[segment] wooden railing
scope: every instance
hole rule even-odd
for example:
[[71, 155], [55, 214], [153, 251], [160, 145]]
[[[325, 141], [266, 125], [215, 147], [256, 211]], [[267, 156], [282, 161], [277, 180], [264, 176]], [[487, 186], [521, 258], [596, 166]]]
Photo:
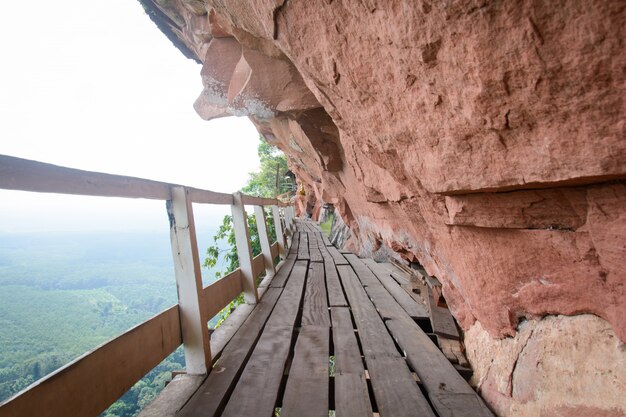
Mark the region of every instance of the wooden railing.
[[[206, 374], [211, 368], [212, 359], [208, 321], [243, 291], [246, 304], [253, 304], [260, 300], [256, 282], [262, 272], [271, 277], [275, 272], [273, 260], [278, 256], [285, 258], [295, 226], [293, 208], [277, 200], [248, 196], [240, 193], [228, 194], [150, 180], [85, 171], [7, 156], [0, 155], [0, 189], [96, 196], [166, 200], [179, 303], [82, 356], [35, 383], [0, 405], [0, 416], [97, 416], [120, 397], [140, 379], [182, 344], [184, 349], [187, 374]], [[192, 203], [231, 205], [240, 268], [203, 289]], [[253, 258], [244, 205], [254, 206], [262, 253]], [[271, 207], [278, 242], [270, 244], [264, 207]]]

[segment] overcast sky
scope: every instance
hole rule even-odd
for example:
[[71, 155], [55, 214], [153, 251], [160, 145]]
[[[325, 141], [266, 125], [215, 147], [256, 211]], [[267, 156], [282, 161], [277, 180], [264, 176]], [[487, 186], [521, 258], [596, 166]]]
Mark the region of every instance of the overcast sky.
[[[201, 89], [200, 66], [182, 55], [150, 20], [136, 0], [63, 0], [57, 3], [46, 0], [32, 0], [27, 2], [9, 2], [3, 5], [0, 27], [0, 50], [3, 56], [0, 71], [0, 153], [87, 170], [134, 176], [188, 185], [223, 192], [234, 192], [245, 184], [249, 172], [258, 169], [257, 142], [258, 134], [247, 118], [228, 118], [205, 122], [197, 116], [192, 106]], [[64, 196], [0, 190], [0, 231], [77, 230], [152, 230], [167, 226], [164, 203], [156, 201]], [[197, 207], [200, 224], [227, 211], [226, 207], [214, 209]]]

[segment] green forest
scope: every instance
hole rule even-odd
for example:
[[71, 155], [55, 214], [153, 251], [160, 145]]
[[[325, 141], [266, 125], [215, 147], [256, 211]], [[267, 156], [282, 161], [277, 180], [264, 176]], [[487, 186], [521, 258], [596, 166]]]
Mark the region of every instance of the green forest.
[[[40, 378], [178, 302], [169, 238], [169, 230], [157, 233], [38, 233], [0, 234], [0, 401], [5, 400]], [[133, 417], [160, 392], [173, 371], [185, 369], [181, 347], [149, 373], [101, 415], [105, 417]], [[198, 236], [200, 253], [206, 252], [203, 271], [205, 285], [238, 266], [230, 215], [222, 219], [214, 218], [214, 226]], [[250, 180], [242, 190], [246, 194], [269, 197], [276, 195], [276, 173], [288, 170], [284, 156], [261, 140], [259, 145], [260, 171], [250, 174]], [[254, 216], [248, 216], [254, 254], [260, 252]], [[209, 324], [214, 327], [229, 314], [234, 302]], [[273, 235], [272, 222], [268, 222]]]

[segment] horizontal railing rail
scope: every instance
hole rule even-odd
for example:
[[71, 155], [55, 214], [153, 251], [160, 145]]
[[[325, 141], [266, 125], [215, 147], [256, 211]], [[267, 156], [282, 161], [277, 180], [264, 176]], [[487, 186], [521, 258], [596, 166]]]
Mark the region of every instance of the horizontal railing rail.
[[[183, 185], [125, 176], [87, 171], [4, 155], [0, 155], [0, 189], [92, 196], [170, 200], [172, 187], [179, 187]], [[233, 205], [233, 195], [190, 187], [184, 187], [188, 190], [191, 202], [204, 204]], [[243, 196], [245, 205], [277, 205], [284, 207], [288, 205], [279, 200], [247, 196]]]
[[[179, 303], [73, 361], [33, 384], [0, 405], [0, 416], [97, 416], [120, 397], [140, 379], [182, 344], [185, 351], [186, 373], [203, 375], [210, 371], [212, 361], [208, 321], [243, 292], [246, 304], [258, 303], [257, 278], [264, 273], [270, 278], [275, 273], [274, 260], [278, 257], [285, 258], [295, 228], [293, 207], [278, 200], [244, 195], [240, 193], [228, 194], [163, 182], [75, 169], [8, 156], [0, 155], [0, 189], [92, 196], [166, 200]], [[227, 275], [203, 288], [192, 204], [230, 204], [240, 267]], [[247, 221], [246, 205], [253, 206], [262, 253], [253, 258]], [[271, 207], [277, 240], [270, 245], [265, 210]]]

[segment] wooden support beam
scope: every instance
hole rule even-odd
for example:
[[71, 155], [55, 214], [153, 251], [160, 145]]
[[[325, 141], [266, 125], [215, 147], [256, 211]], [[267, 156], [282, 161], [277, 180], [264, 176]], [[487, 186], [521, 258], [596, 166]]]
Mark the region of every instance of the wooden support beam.
[[250, 244], [250, 236], [247, 221], [247, 217], [242, 199], [242, 194], [238, 192], [233, 194], [233, 203], [231, 209], [233, 220], [233, 227], [235, 235], [239, 264], [241, 272], [242, 284], [244, 295], [244, 299], [247, 304], [256, 304], [258, 301], [258, 295], [255, 283], [256, 278], [253, 273], [252, 252]]
[[259, 239], [262, 251], [262, 255], [264, 262], [266, 276], [274, 276], [275, 272], [268, 230], [264, 206], [257, 206], [254, 207], [255, 216], [259, 235]]
[[168, 200], [167, 207], [170, 220], [170, 228], [171, 244], [176, 276], [181, 325], [187, 374], [206, 374], [210, 369], [211, 359], [210, 344], [207, 323], [208, 319], [203, 308], [204, 302], [201, 273], [191, 200], [188, 198], [187, 191], [184, 187], [172, 187], [171, 192], [171, 200]]
[[285, 237], [284, 233], [283, 226], [280, 214], [280, 208], [276, 204], [271, 206], [272, 211], [277, 240], [279, 251], [279, 253], [281, 260], [286, 258], [286, 246]]

